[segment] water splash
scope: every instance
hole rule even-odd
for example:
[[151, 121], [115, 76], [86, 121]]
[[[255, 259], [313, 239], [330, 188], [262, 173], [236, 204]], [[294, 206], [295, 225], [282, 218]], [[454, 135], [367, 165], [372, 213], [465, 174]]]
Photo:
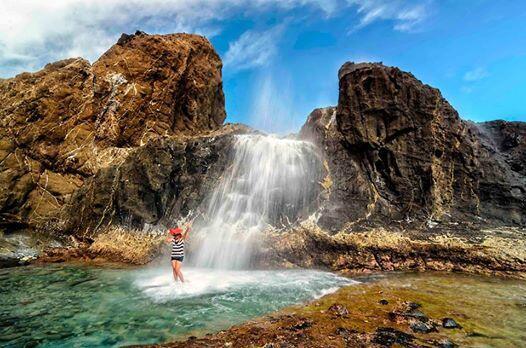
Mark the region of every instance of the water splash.
[[252, 253], [257, 243], [256, 236], [270, 226], [280, 226], [306, 217], [319, 192], [319, 180], [322, 174], [322, 164], [315, 147], [311, 142], [260, 135], [240, 135], [235, 138], [233, 164], [226, 171], [219, 185], [213, 192], [206, 208], [207, 224], [196, 229], [198, 247], [191, 262], [200, 267], [231, 269], [249, 268]]

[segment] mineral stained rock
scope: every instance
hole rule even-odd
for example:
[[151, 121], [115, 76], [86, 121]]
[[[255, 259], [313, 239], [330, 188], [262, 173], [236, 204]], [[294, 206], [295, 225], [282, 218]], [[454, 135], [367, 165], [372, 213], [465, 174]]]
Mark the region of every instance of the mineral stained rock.
[[458, 114], [436, 89], [424, 84], [409, 73], [377, 63], [345, 63], [339, 71], [339, 102], [336, 108], [318, 109], [312, 112], [301, 131], [301, 137], [312, 139], [321, 146], [326, 156], [328, 171], [328, 197], [321, 212], [319, 223], [326, 228], [339, 231], [346, 223], [357, 225], [373, 224], [386, 226], [394, 221], [423, 223], [471, 221], [497, 225], [501, 224], [524, 226], [526, 222], [526, 179], [524, 166], [526, 142], [526, 123], [499, 121], [477, 124], [461, 120]]
[[[34, 228], [58, 228], [63, 208], [88, 179], [100, 171], [100, 175], [111, 178], [115, 168], [131, 161], [126, 159], [133, 149], [146, 144], [151, 139], [167, 136], [195, 135], [218, 129], [225, 119], [224, 100], [221, 76], [221, 60], [208, 40], [200, 36], [187, 34], [153, 35], [138, 32], [134, 35], [125, 35], [93, 64], [81, 58], [69, 59], [50, 64], [36, 73], [23, 73], [13, 78], [0, 80], [0, 224], [10, 229], [27, 226]], [[161, 157], [151, 161], [166, 166], [164, 154], [158, 154], [159, 143], [146, 149]], [[136, 181], [130, 190], [136, 193], [148, 190]], [[165, 145], [172, 151], [185, 151], [185, 145]], [[129, 201], [135, 196], [131, 195], [123, 204], [131, 210]], [[159, 180], [150, 176], [147, 181], [154, 184]], [[142, 174], [153, 174], [145, 168]], [[151, 203], [149, 195], [144, 203]], [[133, 157], [142, 156], [134, 151]], [[100, 208], [95, 205], [89, 209]]]

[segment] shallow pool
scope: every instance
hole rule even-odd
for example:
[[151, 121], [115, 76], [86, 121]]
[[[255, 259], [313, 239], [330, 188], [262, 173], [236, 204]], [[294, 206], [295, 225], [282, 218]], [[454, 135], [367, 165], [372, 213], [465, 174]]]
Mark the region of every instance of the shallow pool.
[[107, 347], [143, 343], [157, 343], [184, 337], [188, 335], [216, 331], [292, 304], [315, 298], [334, 291], [342, 286], [356, 283], [352, 280], [326, 272], [294, 270], [278, 271], [223, 271], [200, 269], [185, 269], [186, 284], [174, 283], [169, 268], [114, 269], [66, 265], [20, 267], [0, 270], [0, 293], [2, 305], [0, 309], [0, 346], [16, 347], [25, 345], [45, 347], [83, 347], [88, 346]]

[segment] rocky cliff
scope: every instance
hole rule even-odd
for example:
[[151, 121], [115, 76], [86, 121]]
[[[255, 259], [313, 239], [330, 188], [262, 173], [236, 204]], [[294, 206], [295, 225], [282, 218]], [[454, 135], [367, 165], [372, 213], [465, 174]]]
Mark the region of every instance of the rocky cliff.
[[313, 110], [299, 135], [317, 143], [324, 155], [327, 171], [323, 184], [325, 191], [315, 223], [308, 223], [281, 234], [274, 234], [262, 256], [263, 260], [277, 260], [307, 267], [315, 266], [350, 272], [405, 270], [447, 270], [508, 275], [525, 278], [526, 260], [525, 226], [526, 222], [526, 177], [524, 171], [526, 140], [526, 123], [498, 121], [477, 124], [460, 119], [457, 113], [435, 88], [425, 85], [410, 74], [393, 67], [370, 63], [345, 63], [339, 71], [339, 106]]
[[345, 227], [360, 226], [416, 225], [425, 228], [441, 222], [526, 225], [526, 177], [524, 173], [525, 136], [526, 124], [500, 121], [477, 125], [460, 119], [458, 114], [436, 89], [422, 83], [409, 73], [379, 64], [363, 63], [359, 64], [345, 63], [339, 71], [339, 100], [337, 108], [316, 109], [309, 117], [301, 132], [303, 137], [312, 139], [322, 147], [326, 157], [329, 171], [329, 194], [319, 221], [322, 226], [335, 230]]
[[[23, 229], [75, 237], [85, 242], [84, 249], [96, 254], [91, 247], [99, 232], [122, 226], [134, 233], [148, 225], [162, 225], [186, 214], [201, 205], [230, 163], [234, 135], [253, 131], [242, 125], [222, 125], [225, 115], [221, 78], [221, 61], [208, 41], [200, 36], [184, 34], [150, 35], [138, 32], [134, 35], [125, 35], [93, 65], [82, 59], [71, 59], [47, 65], [43, 70], [0, 81], [0, 226], [8, 238], [0, 239], [0, 250], [17, 249], [19, 241], [9, 242], [11, 231]], [[312, 111], [299, 135], [317, 144], [324, 157], [325, 172], [317, 211], [302, 223], [267, 234], [259, 256], [262, 264], [287, 264], [343, 270], [450, 269], [512, 273], [526, 269], [526, 246], [523, 241], [526, 218], [526, 123], [498, 121], [479, 124], [463, 121], [438, 90], [424, 84], [409, 73], [374, 63], [345, 63], [339, 71], [339, 106]], [[65, 259], [59, 252], [54, 259]], [[146, 250], [144, 260], [152, 256]]]
[[[134, 35], [125, 35], [93, 64], [81, 58], [69, 59], [50, 64], [37, 73], [24, 73], [10, 79], [0, 80], [0, 224], [10, 229], [28, 226], [34, 228], [58, 228], [65, 205], [86, 181], [97, 173], [110, 176], [115, 167], [131, 162], [127, 158], [134, 148], [147, 144], [149, 140], [164, 137], [200, 134], [220, 128], [225, 118], [221, 73], [222, 62], [209, 41], [200, 36], [187, 34], [153, 35], [138, 32]], [[154, 146], [143, 150], [156, 154]], [[142, 156], [134, 152], [133, 156]]]

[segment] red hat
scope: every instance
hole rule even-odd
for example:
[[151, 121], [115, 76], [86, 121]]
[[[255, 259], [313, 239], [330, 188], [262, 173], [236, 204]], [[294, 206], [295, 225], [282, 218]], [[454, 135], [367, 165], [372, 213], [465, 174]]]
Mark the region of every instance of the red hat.
[[183, 230], [181, 228], [177, 227], [178, 228], [173, 228], [169, 230], [169, 233], [174, 236], [180, 234], [182, 234]]

